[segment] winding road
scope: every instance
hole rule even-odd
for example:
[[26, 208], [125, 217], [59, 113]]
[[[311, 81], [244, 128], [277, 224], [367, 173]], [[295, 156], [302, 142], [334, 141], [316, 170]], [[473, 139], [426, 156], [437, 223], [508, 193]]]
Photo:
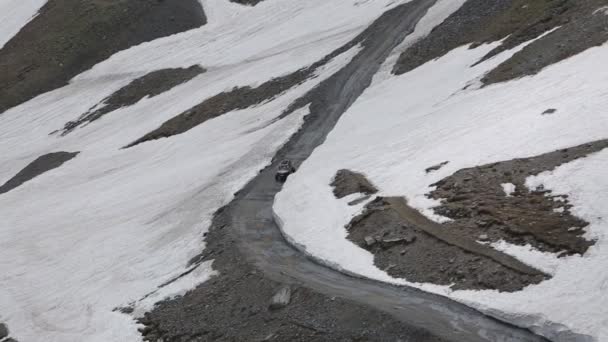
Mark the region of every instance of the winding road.
[[516, 327], [486, 316], [475, 310], [443, 297], [426, 293], [412, 288], [394, 286], [352, 276], [335, 271], [310, 258], [286, 241], [274, 219], [272, 207], [275, 195], [281, 190], [281, 185], [274, 181], [274, 172], [280, 160], [287, 158], [292, 160], [297, 167], [321, 144], [343, 114], [371, 83], [372, 79], [391, 52], [415, 27], [418, 22], [435, 2], [434, 0], [415, 0], [389, 10], [363, 33], [362, 50], [350, 63], [307, 95], [311, 98], [310, 112], [302, 128], [277, 154], [272, 163], [237, 194], [233, 202], [226, 208], [239, 246], [248, 260], [257, 266], [269, 278], [278, 282], [298, 285], [326, 295], [344, 298], [383, 311], [408, 324], [425, 329], [440, 337], [450, 341], [467, 342], [487, 341], [498, 342], [515, 341], [519, 342], [548, 341], [527, 330]]

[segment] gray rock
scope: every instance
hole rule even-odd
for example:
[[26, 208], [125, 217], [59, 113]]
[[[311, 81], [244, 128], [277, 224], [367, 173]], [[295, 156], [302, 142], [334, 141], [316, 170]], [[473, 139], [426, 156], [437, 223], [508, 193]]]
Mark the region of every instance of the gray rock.
[[479, 236], [479, 240], [482, 241], [487, 241], [489, 240], [489, 236], [487, 234], [483, 234]]
[[354, 200], [349, 202], [348, 204], [349, 206], [353, 206], [364, 202], [368, 200], [368, 199], [372, 197], [370, 195], [367, 195], [360, 197]]
[[6, 325], [1, 323], [0, 324], [0, 339], [6, 338], [8, 336], [9, 332], [9, 331]]
[[367, 245], [368, 246], [372, 246], [377, 242], [375, 238], [371, 236], [366, 236], [364, 239]]
[[385, 246], [389, 247], [393, 245], [400, 244], [408, 244], [412, 243], [416, 240], [416, 236], [412, 234], [408, 234], [406, 235], [397, 237], [385, 238], [381, 240], [382, 245]]
[[288, 286], [284, 286], [272, 297], [270, 307], [271, 310], [276, 310], [281, 309], [285, 307], [290, 304], [291, 298], [291, 288]]
[[546, 110], [541, 114], [544, 115], [548, 115], [553, 114], [557, 112], [557, 109], [551, 108]]

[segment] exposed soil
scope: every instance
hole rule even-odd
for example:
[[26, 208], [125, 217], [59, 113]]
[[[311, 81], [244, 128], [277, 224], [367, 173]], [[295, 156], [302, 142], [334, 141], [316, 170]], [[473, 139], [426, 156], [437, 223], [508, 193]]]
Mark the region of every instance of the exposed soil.
[[470, 44], [474, 47], [480, 44], [504, 39], [502, 44], [483, 57], [481, 62], [501, 52], [533, 39], [558, 27], [561, 28], [534, 42], [492, 71], [482, 80], [485, 85], [505, 81], [537, 73], [546, 67], [595, 46], [602, 44], [608, 40], [608, 17], [602, 13], [593, 13], [599, 8], [607, 4], [607, 0], [504, 0], [498, 1], [468, 0], [462, 7], [436, 28], [425, 38], [416, 43], [401, 55], [393, 70], [394, 74], [403, 74], [460, 46]]
[[333, 188], [333, 192], [336, 198], [341, 198], [358, 193], [369, 195], [375, 194], [378, 190], [375, 187], [363, 174], [343, 169], [345, 170], [339, 170], [331, 184]]
[[[501, 239], [518, 245], [529, 244], [542, 251], [557, 253], [561, 255], [584, 254], [594, 242], [587, 240], [582, 236], [588, 223], [572, 214], [567, 195], [554, 194], [548, 189], [528, 189], [525, 185], [526, 178], [530, 176], [554, 169], [561, 165], [583, 157], [608, 147], [608, 139], [594, 142], [533, 157], [512, 160], [461, 170], [435, 184], [438, 188], [429, 194], [431, 198], [443, 200], [441, 206], [435, 208], [436, 213], [454, 220], [445, 224], [446, 228], [472, 238], [478, 238], [481, 234], [486, 235], [488, 241], [497, 241]], [[513, 184], [515, 188], [514, 192], [508, 196], [501, 185], [508, 183]]]
[[[194, 65], [188, 68], [181, 68], [157, 70], [135, 80], [106, 98], [99, 104], [87, 112], [82, 115], [76, 120], [68, 122], [61, 131], [64, 136], [80, 126], [92, 122], [111, 112], [123, 107], [134, 105], [145, 97], [153, 97], [161, 94], [179, 85], [187, 82], [205, 71], [200, 65]], [[95, 110], [94, 108], [100, 108]]]
[[[567, 195], [554, 194], [545, 188], [528, 189], [525, 184], [526, 178], [557, 167], [608, 147], [608, 139], [594, 142], [533, 157], [512, 160], [461, 170], [435, 184], [437, 188], [428, 195], [432, 198], [442, 200], [442, 204], [434, 209], [436, 213], [454, 220], [440, 225], [427, 219], [407, 205], [402, 198], [376, 198], [367, 205], [363, 213], [353, 219], [347, 227], [350, 240], [374, 254], [376, 265], [391, 275], [416, 282], [425, 282], [443, 285], [453, 285], [453, 289], [493, 289], [512, 292], [543, 281], [547, 276], [520, 263], [511, 257], [478, 242], [489, 243], [502, 240], [519, 245], [529, 244], [541, 251], [555, 253], [561, 256], [584, 253], [595, 243], [584, 238], [584, 229], [588, 223], [572, 214]], [[513, 186], [514, 191], [506, 193], [503, 184]]]
[[220, 275], [211, 279], [183, 297], [163, 302], [139, 321], [147, 326], [141, 330], [146, 341], [156, 342], [199, 341], [369, 341], [443, 341], [424, 331], [412, 328], [388, 315], [343, 299], [328, 297], [292, 283], [291, 301], [285, 307], [271, 308], [273, 297], [286, 285], [271, 280], [249, 262], [239, 248], [234, 248], [235, 237], [224, 210], [217, 215], [207, 238], [208, 244], [203, 255], [196, 262], [214, 259], [213, 267]]
[[[453, 233], [428, 219], [413, 209], [409, 208], [403, 199], [377, 197], [367, 205], [363, 213], [352, 220], [347, 227], [349, 239], [361, 247], [375, 254], [375, 264], [392, 276], [405, 278], [409, 281], [431, 283], [443, 285], [453, 285], [453, 289], [496, 289], [502, 291], [518, 291], [528, 285], [541, 282], [546, 277], [541, 272], [487, 246], [478, 243], [473, 239], [467, 239]], [[344, 177], [349, 174], [342, 170], [338, 172]], [[355, 180], [360, 180], [363, 175], [356, 174]]]
[[40, 94], [66, 85], [70, 79], [106, 59], [117, 52], [138, 44], [198, 27], [207, 23], [200, 1], [194, 0], [166, 1], [136, 0], [49, 0], [41, 9], [39, 14], [0, 50], [0, 101], [0, 112], [24, 102]]
[[29, 164], [22, 170], [0, 187], [0, 194], [8, 192], [18, 187], [24, 183], [46, 172], [59, 167], [68, 161], [77, 156], [79, 152], [57, 152], [44, 155], [38, 158]]

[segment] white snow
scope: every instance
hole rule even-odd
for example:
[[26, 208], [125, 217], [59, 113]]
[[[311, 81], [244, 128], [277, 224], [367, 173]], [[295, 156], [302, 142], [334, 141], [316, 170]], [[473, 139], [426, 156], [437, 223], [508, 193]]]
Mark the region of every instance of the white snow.
[[32, 19], [36, 16], [39, 10], [48, 0], [0, 0], [0, 49], [13, 37]]
[[[501, 54], [476, 66], [471, 66], [500, 42], [474, 48], [461, 47], [406, 74], [396, 77], [378, 77], [373, 84], [344, 115], [327, 139], [287, 182], [284, 189], [277, 197], [274, 207], [285, 234], [309, 254], [338, 269], [387, 282], [406, 283], [459, 300], [522, 326], [530, 327], [560, 342], [573, 340], [565, 330], [592, 336], [596, 341], [608, 340], [607, 304], [608, 274], [605, 269], [608, 256], [607, 223], [608, 198], [607, 151], [564, 166], [551, 175], [540, 175], [537, 181], [556, 192], [569, 194], [576, 209], [575, 214], [592, 223], [588, 236], [599, 240], [584, 257], [555, 258], [527, 247], [516, 247], [502, 242], [494, 246], [554, 275], [552, 279], [513, 294], [490, 291], [452, 291], [446, 287], [423, 284], [413, 284], [405, 279], [394, 279], [374, 266], [371, 254], [345, 239], [345, 226], [358, 210], [333, 197], [329, 184], [337, 171], [344, 168], [365, 173], [384, 196], [405, 196], [409, 203], [432, 219], [439, 221], [446, 220], [434, 214], [432, 208], [439, 203], [424, 196], [433, 189], [430, 185], [464, 168], [517, 158], [524, 158], [601, 139], [608, 138], [608, 118], [605, 114], [608, 100], [605, 86], [608, 74], [596, 70], [608, 57], [608, 46], [597, 47], [549, 67], [537, 75], [482, 88], [464, 87], [476, 83], [483, 75], [522, 47]], [[438, 171], [427, 174], [424, 169], [443, 161], [450, 162]], [[538, 115], [548, 108], [560, 108], [559, 114], [551, 116]]]
[[[356, 46], [319, 70], [317, 76], [268, 103], [223, 115], [180, 135], [145, 143], [126, 150], [122, 147], [154, 129], [165, 121], [216, 94], [236, 86], [254, 86], [311, 64], [353, 38], [381, 13], [399, 3], [383, 0], [355, 5], [355, 1], [269, 1], [252, 8], [224, 1], [204, 0], [204, 5], [210, 24], [200, 28], [140, 45], [119, 53], [73, 79], [68, 86], [42, 95], [0, 115], [0, 183], [4, 183], [37, 157], [55, 151], [82, 151], [76, 158], [0, 196], [0, 321], [8, 324], [12, 336], [21, 341], [68, 342], [137, 341], [141, 338], [131, 317], [111, 310], [133, 304], [139, 315], [163, 297], [179, 295], [213, 275], [212, 267], [205, 263], [184, 278], [159, 289], [160, 285], [183, 273], [189, 259], [204, 248], [203, 235], [215, 210], [230, 201], [234, 193], [270, 161], [274, 153], [300, 126], [308, 111], [305, 107], [279, 122], [274, 120], [290, 103], [347, 63], [360, 48]], [[198, 63], [209, 71], [157, 97], [143, 99], [135, 105], [117, 110], [64, 137], [48, 134], [82, 114], [113, 92], [150, 71], [172, 67], [186, 67]]]
[[515, 185], [511, 183], [502, 183], [501, 186], [506, 196], [509, 197], [514, 193], [516, 189], [516, 185]]

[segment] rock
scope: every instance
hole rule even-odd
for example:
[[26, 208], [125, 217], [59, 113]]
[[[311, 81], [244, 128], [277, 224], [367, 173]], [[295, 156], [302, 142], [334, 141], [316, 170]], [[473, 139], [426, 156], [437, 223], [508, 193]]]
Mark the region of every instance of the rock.
[[366, 244], [370, 247], [374, 245], [377, 242], [374, 237], [370, 236], [366, 236], [364, 239]]
[[408, 234], [403, 236], [392, 238], [384, 238], [380, 241], [384, 247], [389, 247], [393, 245], [400, 244], [409, 244], [413, 243], [416, 239], [416, 235]]
[[272, 297], [270, 307], [271, 310], [276, 310], [281, 309], [285, 307], [290, 304], [291, 298], [291, 288], [288, 286], [284, 286]]
[[489, 240], [489, 236], [487, 234], [483, 234], [479, 236], [479, 240], [482, 241], [487, 241]]
[[546, 110], [541, 114], [544, 115], [548, 115], [553, 114], [557, 112], [557, 109], [551, 108]]
[[449, 162], [450, 161], [445, 161], [438, 164], [432, 166], [426, 169], [425, 170], [426, 173], [430, 173], [434, 171], [436, 171], [440, 169], [444, 166], [448, 164]]
[[7, 326], [4, 324], [0, 323], [0, 339], [6, 338], [8, 336], [9, 332]]
[[353, 206], [364, 202], [368, 200], [368, 199], [372, 197], [370, 195], [366, 195], [349, 202], [348, 203], [349, 206]]

